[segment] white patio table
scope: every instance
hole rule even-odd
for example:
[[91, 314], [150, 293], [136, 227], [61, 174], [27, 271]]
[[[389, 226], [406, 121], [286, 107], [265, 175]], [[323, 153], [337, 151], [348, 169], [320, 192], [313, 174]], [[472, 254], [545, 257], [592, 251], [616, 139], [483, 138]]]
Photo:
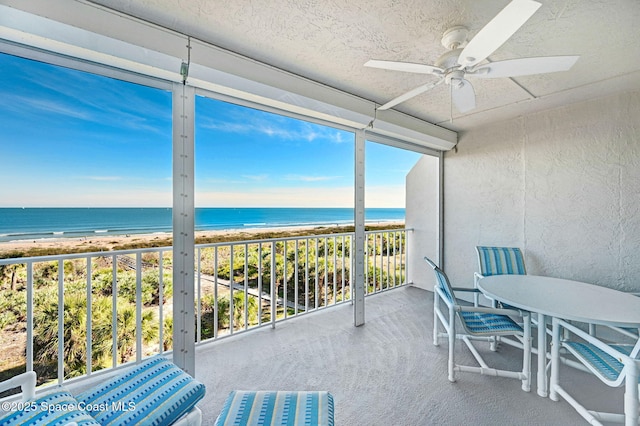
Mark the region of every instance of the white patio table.
[[[601, 286], [558, 278], [530, 275], [496, 275], [479, 279], [478, 287], [487, 296], [521, 309], [538, 314], [538, 353], [537, 394], [543, 397], [548, 396], [548, 382], [546, 372], [546, 358], [547, 334], [543, 328], [547, 317], [557, 317], [565, 320], [620, 327], [640, 328], [640, 297], [635, 297], [623, 292]], [[559, 333], [553, 333], [553, 345], [559, 347]]]

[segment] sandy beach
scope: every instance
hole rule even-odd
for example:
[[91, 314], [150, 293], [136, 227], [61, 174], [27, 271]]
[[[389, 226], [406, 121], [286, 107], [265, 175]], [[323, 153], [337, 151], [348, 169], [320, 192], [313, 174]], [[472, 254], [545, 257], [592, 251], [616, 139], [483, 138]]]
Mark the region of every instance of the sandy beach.
[[[108, 251], [141, 247], [167, 247], [172, 245], [172, 233], [153, 233], [147, 234], [112, 235], [69, 238], [51, 238], [32, 240], [19, 240], [4, 242], [0, 242], [0, 258], [12, 253], [26, 253], [36, 250], [71, 253], [75, 252], [100, 251]], [[238, 241], [267, 238], [282, 237], [293, 235], [318, 235], [327, 233], [344, 232], [350, 231], [349, 226], [299, 226], [295, 227], [251, 228], [230, 230], [200, 231], [196, 232], [196, 243], [205, 243], [219, 241]], [[385, 223], [368, 224], [367, 227], [374, 227], [378, 229], [391, 229], [403, 226], [403, 222], [383, 222]]]

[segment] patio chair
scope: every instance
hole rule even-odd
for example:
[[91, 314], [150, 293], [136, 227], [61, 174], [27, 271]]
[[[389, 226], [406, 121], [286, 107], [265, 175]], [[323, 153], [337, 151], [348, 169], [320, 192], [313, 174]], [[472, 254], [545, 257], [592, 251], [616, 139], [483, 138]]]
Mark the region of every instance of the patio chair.
[[[479, 272], [474, 272], [474, 287], [478, 289], [478, 280], [487, 276], [511, 274], [516, 275], [526, 275], [526, 269], [523, 254], [519, 248], [505, 247], [476, 246], [476, 251], [478, 256]], [[495, 307], [502, 307], [512, 309], [512, 307], [492, 301]], [[478, 307], [478, 292], [474, 296], [474, 304]]]
[[0, 420], [1, 426], [18, 425], [67, 425], [72, 424], [83, 425], [165, 425], [194, 426], [202, 424], [202, 413], [196, 405], [205, 395], [205, 387], [163, 356], [155, 355], [125, 370], [116, 377], [106, 378], [93, 388], [74, 396], [61, 385], [35, 395], [36, 373], [32, 371], [27, 372], [0, 383], [0, 392], [19, 387], [22, 392], [20, 401], [3, 404], [3, 408], [10, 408]]
[[[599, 425], [603, 422], [618, 422], [634, 426], [638, 424], [640, 402], [639, 397], [640, 353], [640, 339], [636, 339], [636, 344], [610, 344], [603, 341], [564, 320], [553, 318], [554, 332], [559, 334], [555, 338], [559, 340], [561, 335], [566, 336], [562, 340], [559, 348], [552, 347], [552, 363], [550, 385], [550, 398], [557, 402], [560, 396], [572, 406], [584, 418], [590, 423]], [[625, 384], [624, 405], [624, 414], [600, 412], [588, 409], [560, 385], [560, 377], [559, 373], [560, 349], [565, 349], [601, 381], [609, 387], [620, 387]]]
[[[456, 381], [455, 372], [470, 372], [485, 375], [504, 377], [517, 379], [522, 381], [522, 390], [530, 392], [531, 362], [531, 330], [530, 313], [512, 309], [503, 309], [461, 305], [455, 296], [455, 292], [468, 291], [478, 293], [479, 289], [475, 289], [451, 287], [446, 274], [431, 260], [426, 257], [424, 259], [431, 267], [435, 273], [437, 283], [434, 288], [434, 345], [439, 346], [439, 337], [447, 337], [449, 345], [448, 368], [448, 379], [452, 382]], [[491, 350], [494, 350], [496, 338], [502, 336], [514, 336], [522, 341], [511, 341], [511, 339], [501, 339], [506, 343], [523, 348], [522, 371], [503, 370], [489, 367], [471, 341], [485, 341], [491, 343]], [[455, 345], [456, 339], [461, 339], [469, 349], [480, 366], [474, 366], [456, 365], [455, 360]], [[523, 327], [516, 323], [509, 315], [523, 317]], [[457, 331], [456, 322], [456, 316], [462, 325], [462, 333]], [[440, 308], [440, 299], [447, 307], [447, 311], [443, 312]], [[445, 328], [445, 333], [439, 331], [439, 322]]]

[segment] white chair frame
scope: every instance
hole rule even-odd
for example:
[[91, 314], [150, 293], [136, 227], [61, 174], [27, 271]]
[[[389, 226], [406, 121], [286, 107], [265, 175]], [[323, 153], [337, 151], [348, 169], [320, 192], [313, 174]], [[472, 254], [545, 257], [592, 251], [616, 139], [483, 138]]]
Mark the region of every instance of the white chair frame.
[[[566, 401], [584, 418], [592, 424], [601, 425], [603, 421], [623, 423], [627, 426], [637, 426], [640, 415], [640, 402], [639, 398], [640, 390], [639, 378], [640, 374], [640, 359], [637, 359], [640, 351], [640, 339], [636, 342], [629, 356], [624, 354], [592, 335], [561, 319], [552, 318], [554, 341], [561, 341], [561, 345], [552, 345], [551, 356], [550, 398], [554, 401], [558, 401], [560, 396]], [[611, 387], [620, 387], [624, 383], [625, 388], [624, 405], [624, 414], [600, 412], [587, 409], [563, 388], [560, 384], [559, 368], [560, 364], [560, 349], [565, 349], [581, 362], [586, 368], [605, 384]], [[614, 381], [605, 377], [588, 363], [580, 354], [573, 350], [566, 344], [567, 340], [560, 340], [560, 336], [568, 333], [570, 337], [576, 336], [581, 340], [594, 346], [620, 361], [624, 366], [622, 371]]]

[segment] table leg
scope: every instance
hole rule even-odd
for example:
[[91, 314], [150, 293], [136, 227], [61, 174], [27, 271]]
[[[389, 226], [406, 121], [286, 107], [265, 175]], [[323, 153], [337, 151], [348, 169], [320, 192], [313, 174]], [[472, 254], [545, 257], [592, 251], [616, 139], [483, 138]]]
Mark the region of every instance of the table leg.
[[546, 349], [547, 345], [546, 324], [546, 318], [544, 314], [538, 313], [538, 342], [537, 346], [538, 354], [537, 388], [538, 396], [547, 397], [548, 393], [548, 384], [546, 370]]
[[555, 388], [559, 382], [559, 369], [560, 359], [559, 355], [560, 351], [560, 327], [558, 323], [558, 319], [554, 317], [552, 320], [552, 333], [551, 356], [551, 367], [550, 390], [549, 398], [554, 401], [559, 401], [559, 397]]

